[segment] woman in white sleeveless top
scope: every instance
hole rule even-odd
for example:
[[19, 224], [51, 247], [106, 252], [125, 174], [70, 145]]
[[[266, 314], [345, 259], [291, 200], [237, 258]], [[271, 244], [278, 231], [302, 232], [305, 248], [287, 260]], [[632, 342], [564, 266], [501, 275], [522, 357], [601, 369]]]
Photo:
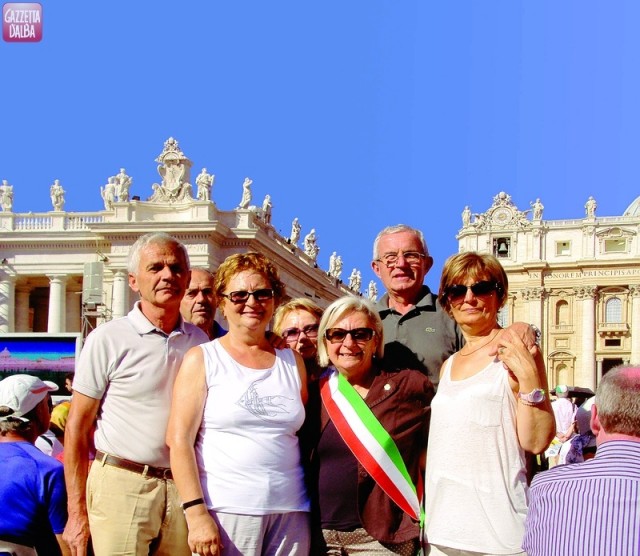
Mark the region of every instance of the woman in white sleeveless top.
[[483, 555], [525, 554], [521, 549], [527, 505], [525, 451], [540, 453], [547, 447], [554, 433], [555, 424], [547, 393], [546, 371], [538, 345], [528, 350], [520, 337], [500, 328], [497, 319], [498, 312], [507, 299], [507, 276], [499, 261], [491, 255], [466, 252], [450, 257], [445, 264], [440, 285], [440, 303], [461, 329], [466, 341], [465, 346], [443, 363], [438, 391], [433, 401], [425, 483], [425, 540], [429, 543], [428, 554]]
[[189, 531], [189, 544], [192, 552], [204, 555], [261, 555], [265, 554], [306, 555], [309, 549], [308, 497], [305, 491], [297, 433], [303, 422], [306, 397], [306, 376], [302, 358], [293, 351], [274, 349], [265, 337], [265, 331], [284, 292], [284, 285], [280, 280], [275, 265], [258, 252], [229, 256], [217, 270], [214, 287], [219, 309], [227, 321], [229, 331], [225, 336], [190, 350], [185, 357], [175, 384], [167, 441], [171, 451], [171, 468], [182, 500]]

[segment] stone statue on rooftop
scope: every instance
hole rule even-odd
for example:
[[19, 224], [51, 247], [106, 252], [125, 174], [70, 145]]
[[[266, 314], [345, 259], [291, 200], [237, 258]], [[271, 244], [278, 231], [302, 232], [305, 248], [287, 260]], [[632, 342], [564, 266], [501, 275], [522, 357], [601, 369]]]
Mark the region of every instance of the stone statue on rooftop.
[[250, 205], [252, 198], [252, 194], [251, 187], [252, 181], [248, 176], [244, 180], [242, 187], [243, 187], [242, 196], [240, 203], [238, 207], [240, 209], [248, 209]]
[[361, 282], [361, 275], [360, 271], [354, 268], [349, 278], [349, 288], [355, 292], [360, 294]]
[[108, 177], [108, 182], [105, 186], [101, 188], [101, 196], [103, 200], [104, 204], [105, 210], [113, 210], [113, 203], [115, 202], [116, 188], [116, 176]]
[[215, 180], [215, 176], [207, 173], [207, 169], [205, 166], [201, 171], [196, 178], [197, 192], [197, 199], [201, 201], [207, 201], [211, 200], [211, 189]]
[[330, 257], [329, 262], [329, 267], [328, 274], [336, 279], [340, 279], [340, 275], [342, 270], [342, 262], [341, 258], [337, 254], [335, 250]]
[[311, 231], [305, 236], [304, 241], [304, 248], [305, 254], [311, 258], [315, 263], [320, 249], [317, 244], [315, 233], [315, 229], [311, 229]]
[[585, 205], [585, 210], [587, 219], [588, 218], [595, 218], [595, 212], [597, 208], [597, 203], [594, 198], [590, 196], [587, 201]]
[[118, 202], [129, 202], [129, 192], [132, 182], [132, 178], [126, 174], [125, 168], [120, 168], [120, 172], [115, 176], [116, 180], [116, 184], [115, 191]]
[[377, 288], [376, 284], [374, 280], [371, 280], [368, 286], [368, 299], [372, 301], [372, 302], [376, 302], [377, 300]]
[[471, 211], [469, 207], [470, 206], [465, 206], [461, 216], [462, 216], [463, 229], [469, 226], [471, 222]]
[[12, 212], [13, 196], [13, 186], [9, 184], [5, 178], [2, 182], [2, 185], [0, 185], [0, 206], [2, 207], [2, 211], [7, 212]]
[[537, 198], [535, 202], [531, 203], [530, 204], [532, 208], [532, 219], [538, 221], [542, 219], [542, 218], [544, 207], [540, 200], [540, 198]]
[[272, 210], [272, 206], [271, 198], [269, 194], [267, 194], [264, 199], [262, 206], [262, 215], [263, 221], [267, 224], [271, 224]]
[[65, 192], [60, 184], [58, 179], [55, 179], [53, 183], [50, 188], [50, 196], [54, 211], [62, 211], [65, 203], [65, 197], [64, 199]]
[[290, 243], [296, 246], [299, 240], [301, 231], [301, 226], [297, 217], [292, 221], [291, 234], [289, 240]]

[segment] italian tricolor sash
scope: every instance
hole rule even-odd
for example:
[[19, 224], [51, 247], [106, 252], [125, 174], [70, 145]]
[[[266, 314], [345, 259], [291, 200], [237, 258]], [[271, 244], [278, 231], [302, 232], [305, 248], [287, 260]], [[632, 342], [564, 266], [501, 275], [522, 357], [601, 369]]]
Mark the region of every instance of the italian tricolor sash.
[[422, 526], [424, 518], [424, 512], [419, 501], [416, 490], [395, 442], [383, 427], [360, 395], [336, 369], [330, 369], [320, 380], [320, 386], [322, 401], [331, 419], [342, 438], [359, 462], [382, 489], [399, 507]]

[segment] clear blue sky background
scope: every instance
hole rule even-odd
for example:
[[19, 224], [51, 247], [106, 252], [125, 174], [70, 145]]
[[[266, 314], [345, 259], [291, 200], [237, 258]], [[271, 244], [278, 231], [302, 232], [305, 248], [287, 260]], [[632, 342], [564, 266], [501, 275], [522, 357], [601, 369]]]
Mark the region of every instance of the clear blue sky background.
[[197, 172], [204, 166], [217, 177], [212, 197], [222, 211], [238, 206], [244, 176], [253, 178], [254, 204], [272, 194], [274, 226], [288, 237], [292, 218], [299, 217], [305, 235], [314, 226], [321, 250], [318, 261], [325, 270], [332, 250], [344, 257], [344, 279], [354, 266], [363, 270], [363, 289], [373, 276], [369, 268], [372, 240], [383, 226], [404, 222], [424, 229], [436, 263], [427, 282], [436, 287], [443, 260], [457, 250], [456, 235], [464, 205], [483, 213], [499, 191], [507, 191], [522, 211], [538, 196], [545, 205], [544, 219], [582, 218], [588, 195], [596, 197], [599, 216], [620, 215], [640, 193], [640, 100], [640, 3], [636, 0], [603, 2], [592, 0], [406, 0], [145, 2], [44, 0], [44, 38], [40, 44], [0, 43], [1, 76], [0, 177], [14, 185], [14, 212], [51, 211], [48, 188], [56, 177], [67, 191], [65, 209], [72, 211], [102, 210], [99, 188], [123, 166], [134, 179], [131, 193], [146, 199], [158, 178], [155, 160], [168, 136], [175, 136]]

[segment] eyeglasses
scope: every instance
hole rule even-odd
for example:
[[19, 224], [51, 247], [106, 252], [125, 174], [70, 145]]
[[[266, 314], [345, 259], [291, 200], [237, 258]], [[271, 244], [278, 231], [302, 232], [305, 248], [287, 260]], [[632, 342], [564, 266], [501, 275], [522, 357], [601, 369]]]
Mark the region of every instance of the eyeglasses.
[[302, 329], [296, 328], [291, 328], [285, 329], [282, 333], [283, 338], [287, 341], [297, 341], [301, 333], [304, 333], [305, 336], [309, 338], [317, 338], [318, 334], [318, 324], [313, 324], [302, 327]]
[[405, 251], [407, 252], [390, 253], [386, 253], [376, 260], [382, 263], [389, 268], [396, 266], [398, 261], [399, 257], [402, 256], [407, 264], [411, 266], [419, 263], [421, 259], [426, 258], [425, 254], [415, 251]]
[[354, 342], [366, 342], [371, 340], [375, 333], [375, 332], [372, 328], [357, 328], [349, 330], [338, 328], [331, 328], [326, 330], [325, 337], [332, 343], [339, 343], [344, 341], [349, 334]]
[[470, 290], [476, 297], [489, 295], [498, 289], [498, 284], [494, 281], [480, 281], [470, 286], [459, 284], [452, 285], [446, 288], [444, 293], [445, 297], [449, 299], [450, 303], [466, 296], [468, 290]]
[[257, 302], [264, 302], [274, 298], [274, 289], [264, 289], [259, 289], [252, 292], [246, 291], [234, 291], [227, 294], [219, 294], [223, 297], [229, 299], [233, 303], [246, 303], [252, 295]]

